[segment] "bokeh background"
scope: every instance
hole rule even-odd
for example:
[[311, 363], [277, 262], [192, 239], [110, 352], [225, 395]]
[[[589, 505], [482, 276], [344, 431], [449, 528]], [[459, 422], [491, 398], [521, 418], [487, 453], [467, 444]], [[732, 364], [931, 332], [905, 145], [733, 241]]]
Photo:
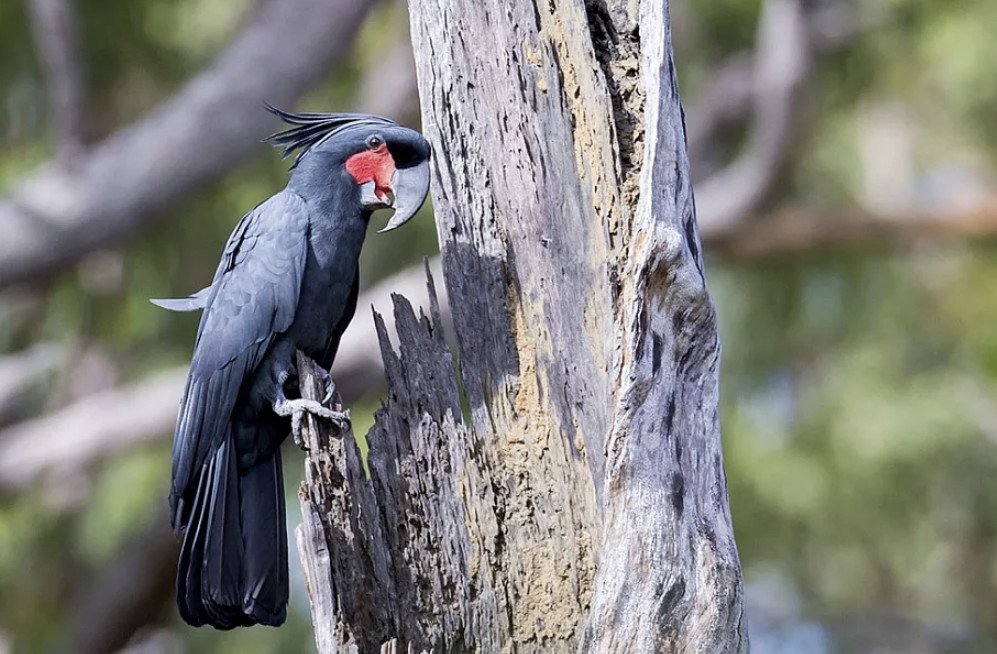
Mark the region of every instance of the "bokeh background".
[[[733, 515], [745, 574], [752, 649], [761, 654], [997, 652], [997, 87], [997, 2], [981, 0], [674, 0], [674, 31], [702, 229], [724, 346], [722, 399], [723, 433]], [[0, 252], [29, 253], [15, 267], [0, 259], [0, 652], [313, 652], [307, 603], [294, 556], [291, 612], [286, 627], [221, 633], [182, 626], [171, 603], [176, 546], [164, 522], [171, 427], [198, 317], [158, 311], [146, 298], [188, 294], [209, 282], [226, 237], [241, 214], [284, 185], [287, 165], [258, 139], [279, 126], [262, 109], [263, 100], [302, 110], [364, 109], [418, 125], [418, 101], [404, 4], [361, 0], [3, 0], [0, 4]], [[368, 305], [383, 304], [389, 290], [419, 289], [422, 260], [438, 250], [429, 208], [402, 231], [369, 238], [363, 260], [364, 297], [336, 375], [361, 432], [384, 394]], [[300, 456], [289, 449], [286, 466], [290, 528], [294, 527]], [[18, 239], [50, 233], [36, 253]], [[330, 38], [308, 38], [307, 26], [327, 24]], [[77, 232], [45, 231], [49, 222], [69, 223]], [[199, 131], [203, 138], [178, 154], [174, 149]], [[248, 71], [233, 65], [263, 51]], [[286, 51], [299, 57], [289, 76]]]

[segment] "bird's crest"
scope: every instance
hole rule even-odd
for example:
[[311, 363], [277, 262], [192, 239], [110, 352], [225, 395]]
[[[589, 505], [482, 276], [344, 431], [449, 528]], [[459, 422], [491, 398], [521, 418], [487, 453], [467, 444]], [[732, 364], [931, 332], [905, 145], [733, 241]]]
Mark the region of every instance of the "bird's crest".
[[282, 157], [286, 158], [297, 150], [297, 155], [291, 168], [296, 167], [304, 155], [321, 142], [351, 127], [363, 125], [397, 125], [394, 121], [374, 115], [358, 113], [319, 113], [315, 112], [299, 113], [286, 112], [266, 103], [266, 109], [293, 127], [268, 136], [264, 140], [282, 149]]

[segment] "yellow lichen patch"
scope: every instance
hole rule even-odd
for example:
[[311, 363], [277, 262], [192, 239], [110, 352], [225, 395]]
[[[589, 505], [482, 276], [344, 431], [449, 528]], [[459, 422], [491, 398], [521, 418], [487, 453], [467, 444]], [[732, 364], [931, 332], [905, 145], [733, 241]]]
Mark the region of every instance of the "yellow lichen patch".
[[548, 85], [543, 65], [544, 59], [542, 52], [535, 44], [528, 41], [524, 44], [523, 50], [526, 62], [536, 69], [536, 83], [537, 89], [546, 94], [548, 90]]
[[611, 317], [606, 315], [606, 306], [605, 289], [600, 288], [594, 290], [586, 299], [584, 309], [584, 329], [595, 366], [599, 371], [607, 370], [608, 364], [606, 357], [607, 337], [606, 321]]
[[557, 54], [556, 62], [560, 66], [565, 102], [571, 114], [574, 130], [574, 152], [580, 180], [587, 181], [595, 212], [602, 222], [609, 224], [618, 204], [617, 171], [612, 109], [606, 87], [597, 70], [591, 67], [592, 58], [591, 41], [577, 38], [577, 34], [588, 32], [587, 17], [580, 6], [573, 11], [551, 12], [549, 7], [538, 7], [541, 38], [547, 39]]
[[[508, 598], [507, 610], [517, 646], [529, 643], [529, 651], [561, 651], [579, 637], [592, 589], [600, 528], [591, 477], [585, 457], [573, 454], [569, 438], [583, 441], [576, 425], [562, 425], [554, 406], [546, 364], [552, 357], [544, 303], [525, 299], [545, 296], [528, 287], [517, 290], [510, 285], [507, 295], [512, 333], [519, 357], [519, 375], [501, 384], [507, 392], [493, 394], [490, 407], [495, 431], [487, 447], [493, 496], [485, 500], [469, 481], [461, 481], [462, 494], [468, 506], [469, 533], [482, 533], [482, 523], [494, 524], [497, 531], [485, 537], [471, 557], [471, 569], [492, 584], [500, 598]], [[479, 508], [489, 514], [478, 515]]]
[[528, 63], [537, 68], [542, 68], [543, 61], [543, 57], [539, 48], [532, 43], [526, 42], [524, 46], [524, 52], [526, 60]]
[[[584, 607], [583, 601], [579, 596], [579, 584], [570, 567], [563, 562], [558, 566], [559, 559], [576, 556], [575, 552], [555, 552], [549, 544], [535, 543], [520, 552], [523, 567], [533, 571], [542, 571], [542, 575], [535, 575], [517, 598], [512, 617], [518, 642], [548, 643], [552, 641], [564, 641], [577, 637], [578, 617]], [[562, 539], [568, 534], [561, 534]]]

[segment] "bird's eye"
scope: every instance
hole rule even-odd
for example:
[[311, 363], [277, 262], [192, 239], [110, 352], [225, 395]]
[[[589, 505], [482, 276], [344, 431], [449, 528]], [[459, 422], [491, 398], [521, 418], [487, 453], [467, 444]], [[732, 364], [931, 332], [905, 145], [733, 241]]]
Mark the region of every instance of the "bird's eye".
[[379, 136], [373, 135], [368, 138], [366, 142], [369, 149], [373, 150], [383, 145], [384, 141]]

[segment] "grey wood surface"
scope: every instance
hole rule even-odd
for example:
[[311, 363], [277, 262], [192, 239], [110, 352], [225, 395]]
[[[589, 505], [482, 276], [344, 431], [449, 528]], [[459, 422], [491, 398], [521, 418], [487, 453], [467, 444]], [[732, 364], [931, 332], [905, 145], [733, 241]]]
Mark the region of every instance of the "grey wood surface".
[[719, 348], [714, 309], [706, 289], [665, 0], [532, 0], [409, 0], [425, 131], [434, 149], [433, 197], [446, 284], [458, 346], [456, 363], [446, 343], [435, 304], [419, 319], [405, 300], [396, 299], [396, 349], [379, 329], [390, 396], [369, 436], [369, 482], [352, 439], [315, 432], [302, 493], [305, 520], [299, 535], [321, 652], [372, 651], [395, 638], [396, 651], [475, 652], [747, 652], [740, 569], [729, 514], [717, 413]]

